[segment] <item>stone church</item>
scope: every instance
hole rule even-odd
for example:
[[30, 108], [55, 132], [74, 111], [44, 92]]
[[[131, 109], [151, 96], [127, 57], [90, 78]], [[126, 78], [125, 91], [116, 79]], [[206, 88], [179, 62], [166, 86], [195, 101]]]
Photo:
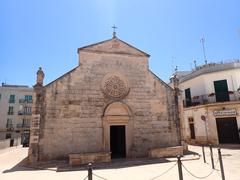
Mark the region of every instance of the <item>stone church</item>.
[[176, 147], [179, 154], [180, 134], [178, 109], [175, 90], [169, 86], [159, 78], [150, 70], [148, 61], [151, 56], [114, 36], [111, 39], [83, 47], [78, 49], [79, 61], [78, 66], [47, 85], [43, 85], [44, 74], [41, 68], [37, 71], [37, 81], [34, 87], [34, 92], [33, 111], [31, 129], [29, 155], [29, 161], [34, 162], [69, 158], [73, 165], [74, 162], [85, 163], [88, 161], [97, 162], [109, 162], [113, 158], [124, 158], [149, 157], [160, 156], [165, 154], [174, 155], [174, 150], [168, 150]]

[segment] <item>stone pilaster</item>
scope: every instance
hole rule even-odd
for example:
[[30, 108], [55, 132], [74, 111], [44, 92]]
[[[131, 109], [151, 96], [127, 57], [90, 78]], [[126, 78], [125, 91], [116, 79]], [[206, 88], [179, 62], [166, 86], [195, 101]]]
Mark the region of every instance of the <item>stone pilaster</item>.
[[30, 163], [37, 162], [39, 159], [39, 143], [40, 127], [40, 123], [43, 115], [43, 111], [44, 93], [44, 89], [43, 84], [44, 74], [41, 68], [40, 67], [37, 73], [37, 80], [36, 85], [33, 86], [34, 88], [33, 104], [32, 113], [32, 119], [30, 131], [30, 136], [29, 151], [28, 153], [29, 157], [29, 161]]
[[176, 75], [177, 74], [175, 74], [172, 79], [174, 88], [174, 96], [175, 108], [176, 124], [177, 132], [179, 136], [178, 137], [179, 145], [181, 145], [181, 139], [182, 141], [181, 134], [181, 126], [180, 119], [181, 115], [180, 117], [179, 98], [180, 93], [179, 88], [179, 80]]

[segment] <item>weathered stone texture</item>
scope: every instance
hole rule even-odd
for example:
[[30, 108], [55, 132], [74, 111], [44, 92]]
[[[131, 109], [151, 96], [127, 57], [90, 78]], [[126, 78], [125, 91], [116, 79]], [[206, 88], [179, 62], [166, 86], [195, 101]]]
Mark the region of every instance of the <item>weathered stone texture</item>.
[[153, 158], [168, 157], [172, 156], [176, 157], [178, 155], [183, 155], [183, 146], [175, 146], [177, 147], [173, 147], [161, 148], [151, 149], [148, 153], [148, 157]]
[[71, 165], [88, 164], [89, 162], [93, 163], [102, 162], [111, 162], [111, 157], [110, 153], [103, 152], [100, 152], [96, 153], [89, 153], [73, 154], [69, 154], [69, 164]]
[[[98, 152], [109, 152], [109, 140], [108, 130], [109, 126], [115, 122], [113, 118], [105, 115], [105, 109], [114, 102], [119, 102], [125, 105], [129, 108], [129, 116], [127, 120], [119, 116], [115, 124], [122, 123], [127, 125], [127, 151], [127, 157], [133, 157], [146, 156], [149, 149], [161, 147], [175, 146], [179, 144], [176, 126], [176, 115], [174, 111], [174, 90], [167, 85], [153, 74], [148, 68], [148, 57], [135, 49], [121, 42], [116, 42], [112, 40], [89, 48], [79, 49], [80, 64], [78, 67], [44, 87], [45, 92], [44, 101], [44, 113], [41, 120], [41, 135], [39, 143], [39, 159], [44, 160], [68, 157], [68, 154], [75, 153]], [[113, 73], [117, 73], [122, 75], [128, 83], [129, 93], [122, 99], [113, 99], [106, 96], [101, 89], [101, 84], [104, 76]], [[115, 46], [115, 50], [111, 50], [111, 46]]]

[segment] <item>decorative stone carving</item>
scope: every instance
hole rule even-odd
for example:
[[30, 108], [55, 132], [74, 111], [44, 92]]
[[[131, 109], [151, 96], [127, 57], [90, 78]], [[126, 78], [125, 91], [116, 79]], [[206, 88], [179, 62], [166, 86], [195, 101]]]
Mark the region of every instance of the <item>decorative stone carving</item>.
[[121, 99], [125, 97], [128, 93], [129, 91], [129, 87], [126, 78], [125, 79], [122, 75], [114, 73], [115, 74], [107, 74], [103, 79], [101, 84], [101, 88], [103, 92], [107, 97], [117, 99]]
[[41, 67], [39, 67], [39, 70], [37, 72], [37, 85], [43, 85], [44, 73], [45, 72], [43, 72]]

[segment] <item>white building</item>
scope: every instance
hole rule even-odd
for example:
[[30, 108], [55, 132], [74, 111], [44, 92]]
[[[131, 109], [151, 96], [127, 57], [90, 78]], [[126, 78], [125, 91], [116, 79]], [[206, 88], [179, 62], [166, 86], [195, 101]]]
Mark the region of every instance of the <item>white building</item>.
[[29, 133], [29, 129], [30, 125], [31, 115], [32, 99], [33, 89], [26, 86], [12, 85], [2, 84], [2, 86], [0, 86], [0, 140], [7, 139], [12, 139], [11, 144], [13, 144], [15, 139], [23, 136], [23, 135], [27, 136]]
[[[179, 77], [179, 88], [182, 92], [183, 104], [182, 131], [185, 140], [190, 143], [200, 144], [209, 143], [213, 144], [226, 143], [240, 143], [239, 137], [240, 123], [240, 61], [239, 60], [228, 63], [212, 63], [197, 67], [196, 69], [186, 75]], [[177, 73], [177, 75], [183, 73]]]

